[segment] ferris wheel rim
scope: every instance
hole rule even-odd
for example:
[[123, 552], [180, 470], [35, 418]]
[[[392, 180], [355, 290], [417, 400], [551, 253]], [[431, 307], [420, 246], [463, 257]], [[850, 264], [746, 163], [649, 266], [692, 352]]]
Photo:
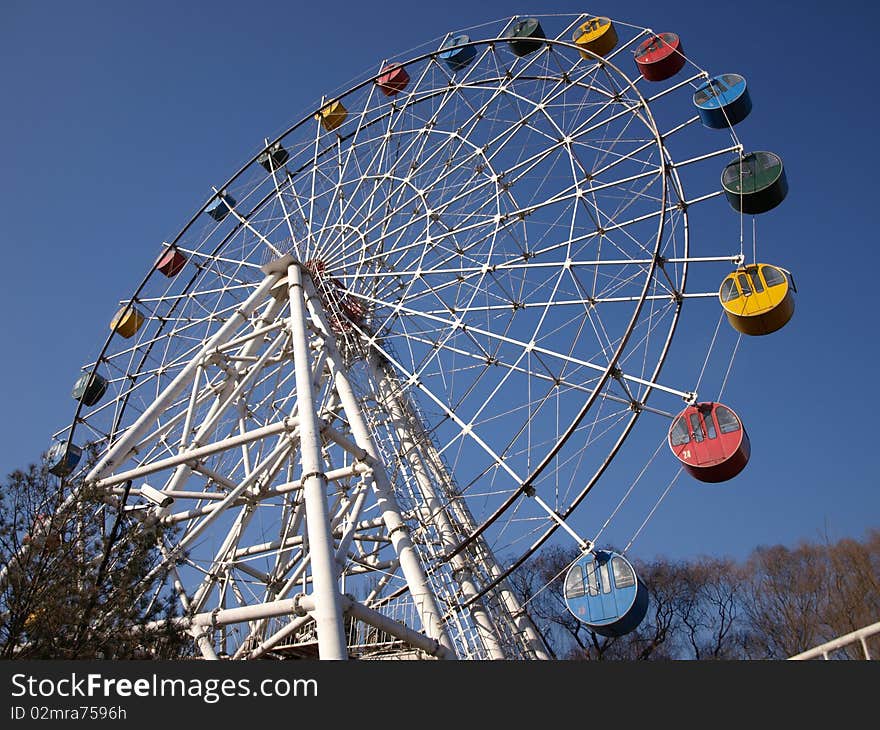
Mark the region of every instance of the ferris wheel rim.
[[[599, 61], [599, 65], [606, 65], [612, 67], [637, 95], [643, 108], [650, 113], [650, 110], [642, 95], [627, 76], [610, 62], [592, 54], [595, 57], [591, 60]], [[645, 285], [642, 290], [637, 308], [627, 328], [627, 338], [632, 330], [634, 323], [638, 317], [638, 311], [643, 303], [644, 299], [656, 262], [651, 263], [650, 269], [645, 278]], [[211, 198], [181, 231], [169, 247], [176, 247], [177, 243], [211, 201]], [[626, 343], [622, 341], [611, 363], [605, 370], [601, 379], [601, 384], [606, 381]], [[474, 40], [460, 46], [462, 47], [488, 46], [505, 39], [503, 38]], [[230, 185], [252, 165], [257, 161], [258, 154], [246, 164], [224, 184], [223, 189]], [[299, 122], [293, 125], [275, 140], [272, 144], [280, 142], [292, 132], [309, 120], [309, 115]], [[659, 215], [658, 232], [655, 238], [655, 255], [662, 239], [662, 231], [665, 220], [664, 215]], [[376, 80], [372, 78], [364, 81], [339, 95], [338, 99], [343, 99], [351, 93]], [[406, 65], [426, 59], [436, 60], [438, 52], [434, 51], [415, 58], [401, 65]], [[599, 384], [596, 388], [588, 402], [582, 410], [581, 417], [589, 410], [590, 406], [598, 395], [603, 385]], [[547, 41], [547, 46], [557, 45], [562, 46], [575, 50], [579, 50], [577, 46], [567, 42], [551, 39]], [[215, 253], [220, 250], [233, 235], [233, 230], [215, 246]], [[652, 124], [655, 142], [662, 147], [662, 142], [656, 128], [656, 124]], [[539, 470], [532, 473], [527, 481], [525, 487], [538, 476]], [[568, 437], [558, 440], [554, 450], [559, 450]], [[666, 178], [664, 173], [663, 178], [663, 202], [666, 196]], [[522, 487], [511, 497], [515, 499], [522, 491]], [[260, 200], [254, 208], [258, 208], [265, 202]], [[193, 276], [188, 288], [192, 286], [196, 277]], [[267, 193], [265, 199], [271, 198], [273, 193]], [[150, 274], [156, 273], [154, 267]], [[114, 337], [112, 332], [108, 340]]]
[[[324, 100], [318, 106], [288, 128], [258, 151], [206, 200], [170, 242], [163, 244], [167, 249], [177, 249], [180, 241], [216, 198], [220, 191], [224, 191], [257, 163], [261, 154], [274, 145], [280, 143], [292, 133], [314, 120], [315, 113], [325, 106]], [[654, 143], [665, 152], [666, 148], [651, 113], [649, 104], [629, 76], [609, 60], [569, 41], [547, 37], [541, 40], [548, 50], [556, 46], [590, 56], [590, 61], [600, 68], [609, 66], [638, 98], [639, 106], [646, 112], [651, 123], [649, 127], [654, 136]], [[667, 169], [664, 153], [661, 163], [663, 191], [661, 199], [657, 233], [654, 240], [654, 260], [651, 264], [635, 311], [628, 324], [626, 338], [628, 338], [637, 320], [656, 266], [657, 253], [661, 245], [665, 218], [664, 212], [668, 187], [667, 174], [671, 172], [679, 177], [673, 164]], [[491, 48], [496, 44], [509, 42], [508, 38], [499, 36], [494, 38], [470, 40], [442, 50], [446, 50], [485, 46]], [[382, 68], [375, 74], [353, 85], [332, 98], [341, 100], [376, 82], [382, 75]], [[128, 306], [133, 307], [138, 296], [152, 277], [158, 273], [159, 255], [129, 300]], [[436, 62], [442, 51], [439, 49], [423, 53], [403, 62], [393, 62], [397, 66], [413, 65], [429, 60]], [[208, 257], [216, 256], [240, 230], [240, 223], [220, 239]], [[90, 372], [94, 375], [117, 333], [111, 330]], [[72, 422], [68, 429], [68, 447], [72, 441], [83, 404], [78, 402]], [[252, 207], [251, 212], [242, 217], [246, 220], [274, 196], [271, 190]], [[606, 381], [626, 343], [624, 340], [618, 349], [611, 363], [602, 375], [602, 384]], [[191, 276], [183, 295], [191, 290], [199, 276], [199, 270]], [[630, 40], [630, 45], [650, 30], [642, 28], [640, 33]], [[539, 473], [532, 473], [525, 481], [526, 488]], [[450, 92], [446, 90], [435, 90], [434, 95], [442, 95]], [[599, 384], [593, 392], [598, 393], [603, 387]], [[588, 407], [583, 409], [582, 417], [588, 411]], [[561, 447], [566, 438], [556, 446]], [[516, 20], [516, 15], [509, 20]], [[523, 493], [520, 487], [518, 494]]]

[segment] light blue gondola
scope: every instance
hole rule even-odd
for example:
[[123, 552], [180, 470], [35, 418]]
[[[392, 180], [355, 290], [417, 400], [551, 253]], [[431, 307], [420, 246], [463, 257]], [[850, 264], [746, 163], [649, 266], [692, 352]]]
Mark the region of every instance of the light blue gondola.
[[446, 39], [441, 46], [440, 51], [439, 58], [444, 61], [451, 71], [455, 72], [464, 68], [472, 62], [476, 55], [476, 48], [473, 46], [467, 46], [456, 48], [454, 46], [461, 46], [470, 42], [469, 36], [465, 35], [455, 35]]
[[648, 605], [648, 590], [637, 576], [631, 564], [621, 555], [612, 551], [595, 550], [583, 554], [569, 569], [565, 577], [564, 594], [566, 606], [573, 615], [598, 634], [610, 637], [621, 636], [634, 630], [645, 617]]
[[730, 73], [719, 75], [709, 79], [696, 90], [693, 97], [693, 102], [697, 109], [702, 122], [705, 126], [715, 129], [722, 129], [736, 124], [746, 118], [751, 110], [752, 104], [745, 79], [737, 74]]

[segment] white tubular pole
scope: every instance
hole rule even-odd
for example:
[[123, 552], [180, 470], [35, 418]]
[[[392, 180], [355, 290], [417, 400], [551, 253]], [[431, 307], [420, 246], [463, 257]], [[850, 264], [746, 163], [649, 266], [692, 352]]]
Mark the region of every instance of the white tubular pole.
[[266, 296], [279, 277], [279, 273], [275, 272], [267, 276], [248, 298], [204, 345], [198, 354], [191, 359], [165, 389], [98, 462], [86, 478], [87, 482], [94, 480], [109, 472], [116, 464], [124, 463], [129, 457], [133, 448], [170, 403], [174, 401], [183, 389], [193, 378], [204, 357], [217, 347], [225, 343], [253, 312], [256, 307]]
[[300, 441], [303, 495], [306, 507], [306, 516], [315, 606], [314, 616], [317, 627], [320, 659], [344, 660], [348, 658], [343, 619], [336, 582], [336, 564], [332, 548], [333, 542], [326, 498], [326, 479], [321, 451], [320, 432], [315, 404], [309, 350], [309, 337], [307, 329], [302, 274], [299, 264], [293, 263], [288, 266], [288, 290], [291, 313], [290, 320], [296, 384], [297, 407], [300, 419]]
[[[370, 356], [370, 365], [373, 376], [377, 383], [382, 403], [391, 416], [400, 441], [401, 455], [410, 465], [417, 481], [428, 511], [436, 522], [444, 550], [451, 550], [457, 544], [457, 533], [446, 511], [437, 496], [425, 465], [418, 450], [415, 438], [408, 425], [410, 417], [386, 371], [374, 356]], [[490, 659], [501, 660], [506, 658], [489, 614], [481, 601], [471, 603], [470, 612], [477, 632]], [[477, 596], [477, 589], [472, 579], [473, 574], [463, 550], [451, 560], [453, 571], [458, 575], [464, 602]]]
[[835, 639], [788, 658], [790, 660], [803, 660], [814, 659], [821, 656], [825, 659], [829, 659], [829, 653], [859, 641], [861, 644], [866, 660], [870, 660], [871, 656], [865, 639], [880, 633], [880, 622], [875, 623], [841, 636]]
[[373, 484], [377, 499], [377, 505], [396, 553], [409, 590], [421, 618], [425, 633], [436, 639], [449, 650], [454, 652], [454, 648], [445, 628], [442, 616], [409, 534], [409, 529], [400, 515], [400, 510], [375, 444], [362, 414], [359, 404], [346, 374], [344, 365], [335, 343], [335, 339], [323, 313], [323, 309], [310, 280], [306, 280], [306, 300], [313, 320], [320, 325], [336, 392], [345, 411], [349, 426], [356, 443], [369, 456], [374, 474]]
[[[245, 606], [195, 614], [192, 619], [192, 624], [198, 626], [219, 626], [254, 621], [262, 619], [294, 614], [300, 611], [301, 602], [307, 597], [300, 595], [293, 598]], [[314, 600], [309, 603], [309, 612], [314, 612]]]
[[197, 461], [207, 456], [257, 440], [284, 432], [290, 432], [298, 426], [298, 419], [294, 417], [287, 417], [281, 421], [265, 426], [195, 449], [130, 470], [97, 480], [95, 486], [104, 488], [114, 486], [130, 479], [135, 479], [188, 462]]
[[203, 626], [195, 626], [193, 631], [197, 644], [205, 660], [216, 661], [218, 658], [215, 652], [210, 638], [208, 629]]
[[366, 476], [356, 489], [356, 495], [354, 501], [348, 507], [346, 520], [347, 528], [343, 533], [336, 551], [335, 556], [340, 572], [344, 569], [348, 551], [357, 529], [357, 521], [360, 516], [365, 500], [368, 489], [366, 482], [367, 480], [372, 481], [372, 476]]
[[[215, 583], [217, 572], [229, 566], [229, 555], [237, 546], [237, 542], [255, 512], [252, 501], [240, 514], [236, 521], [234, 528], [228, 535], [221, 549], [216, 555], [210, 574], [195, 593], [193, 598], [194, 610], [198, 610], [202, 607]], [[253, 492], [252, 483], [267, 485], [272, 481], [291, 450], [292, 434], [280, 434], [271, 454], [245, 476], [249, 491]], [[195, 511], [208, 513], [215, 512], [222, 507], [221, 505], [213, 504]], [[268, 584], [270, 581], [267, 575], [254, 575], [262, 582]], [[240, 494], [240, 486], [232, 485], [232, 491]], [[316, 370], [323, 367], [323, 359], [319, 358]], [[267, 310], [276, 315], [281, 306]], [[237, 565], [238, 569], [248, 572], [244, 565]], [[330, 477], [325, 474], [325, 485]], [[316, 381], [316, 376], [312, 375], [312, 383]], [[309, 560], [303, 560], [304, 567]], [[294, 410], [298, 408], [298, 403]]]

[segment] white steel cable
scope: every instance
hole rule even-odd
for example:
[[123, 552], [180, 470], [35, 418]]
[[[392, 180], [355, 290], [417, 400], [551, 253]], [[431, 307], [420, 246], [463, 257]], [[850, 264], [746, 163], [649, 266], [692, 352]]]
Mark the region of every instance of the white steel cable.
[[717, 339], [722, 321], [726, 317], [723, 311], [720, 315], [705, 359], [696, 383], [694, 390], [695, 394], [699, 392], [699, 388]]
[[757, 237], [756, 224], [757, 216], [752, 216], [752, 233], [753, 261], [754, 265], [758, 263], [757, 256]]
[[554, 576], [543, 586], [539, 589], [529, 598], [522, 603], [522, 607], [525, 608], [530, 602], [536, 598], [548, 588], [565, 573], [582, 557], [582, 552], [572, 560], [559, 572]]
[[637, 530], [624, 549], [624, 554], [628, 551], [643, 529], [651, 519], [661, 503], [671, 490], [677, 481], [684, 468], [680, 467], [671, 481], [639, 528]]
[[720, 400], [725, 389], [729, 375], [730, 375], [737, 351], [742, 339], [742, 335], [741, 332], [738, 337], [729, 361], [727, 370], [718, 393], [717, 399]]
[[659, 453], [666, 440], [665, 436], [653, 454], [643, 467], [618, 504], [606, 520], [591, 542], [591, 544], [596, 544], [601, 535], [622, 507], [640, 480]]

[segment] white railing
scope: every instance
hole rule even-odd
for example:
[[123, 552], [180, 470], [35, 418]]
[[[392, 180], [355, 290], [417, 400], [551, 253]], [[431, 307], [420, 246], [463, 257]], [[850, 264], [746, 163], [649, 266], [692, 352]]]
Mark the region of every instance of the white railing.
[[838, 650], [856, 642], [860, 642], [865, 659], [870, 661], [871, 657], [866, 640], [869, 637], [880, 633], [880, 621], [856, 631], [844, 635], [789, 658], [789, 660], [806, 660], [821, 657], [826, 660], [830, 659], [829, 653]]

